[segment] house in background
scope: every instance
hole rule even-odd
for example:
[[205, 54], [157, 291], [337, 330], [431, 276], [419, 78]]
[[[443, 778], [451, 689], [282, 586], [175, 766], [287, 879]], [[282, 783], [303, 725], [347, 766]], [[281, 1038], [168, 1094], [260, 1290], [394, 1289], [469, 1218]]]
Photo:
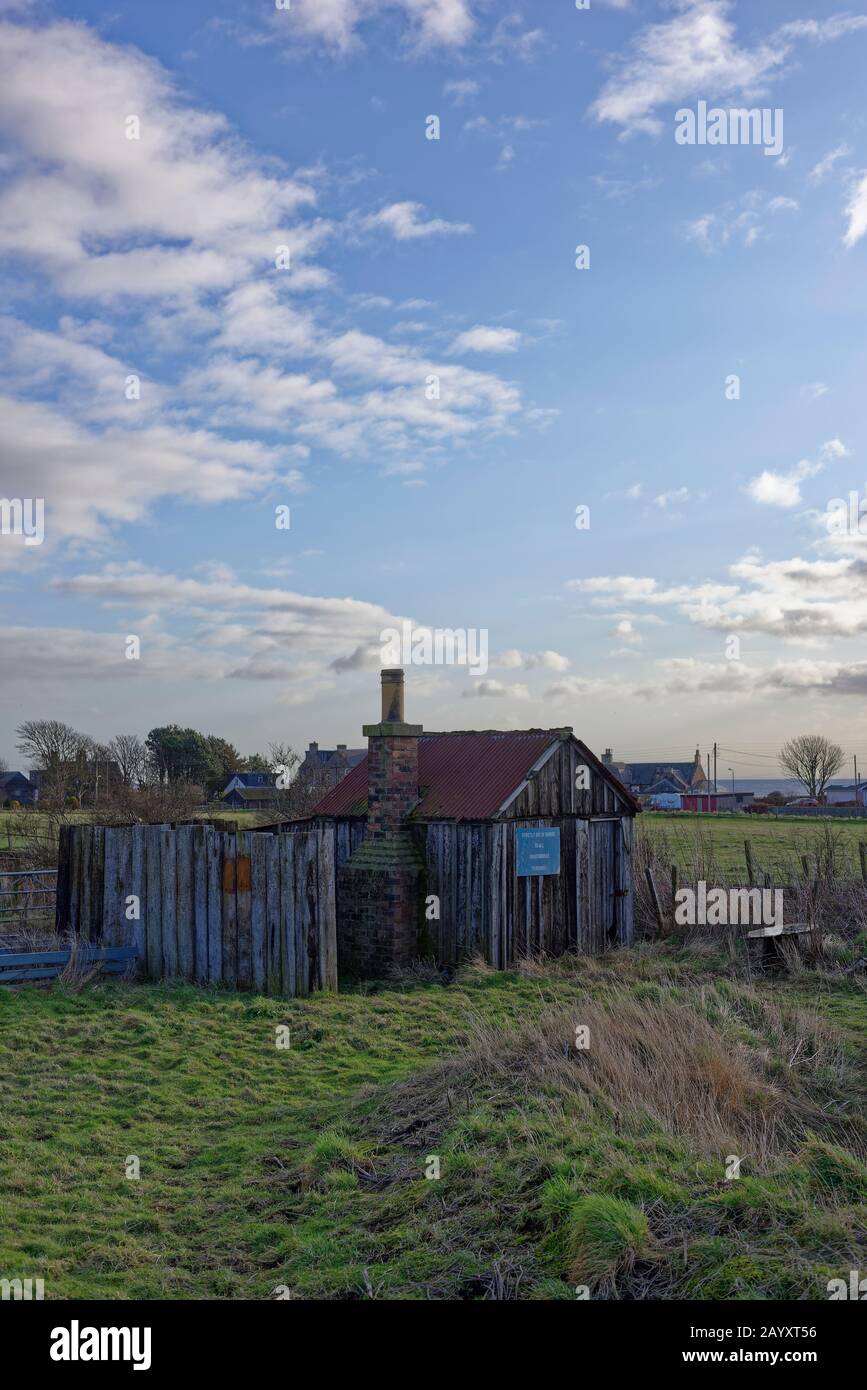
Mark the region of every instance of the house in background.
[[344, 744], [338, 744], [335, 749], [320, 749], [318, 743], [311, 741], [299, 769], [299, 776], [308, 778], [324, 792], [333, 788], [367, 755], [367, 749], [350, 749]]
[[735, 792], [709, 788], [685, 793], [681, 799], [683, 811], [705, 813], [716, 813], [722, 811], [735, 811], [739, 808]]
[[30, 769], [29, 779], [35, 793], [34, 800], [50, 795], [59, 795], [63, 797], [75, 797], [84, 805], [97, 805], [102, 793], [122, 785], [123, 780], [120, 768], [116, 761], [108, 759], [91, 760], [84, 757], [61, 761], [50, 770], [42, 769]]
[[682, 810], [682, 797], [685, 789], [682, 784], [682, 779], [678, 777], [677, 781], [670, 778], [662, 778], [653, 784], [640, 794], [639, 799], [642, 805], [649, 809], [666, 810]]
[[9, 801], [16, 801], [23, 806], [33, 804], [36, 798], [36, 789], [28, 778], [19, 771], [0, 772], [0, 806]]
[[235, 772], [220, 795], [220, 799], [224, 805], [237, 809], [263, 809], [275, 807], [281, 791], [276, 787], [276, 772]]
[[854, 804], [867, 805], [867, 784], [851, 784], [847, 785], [835, 784], [826, 787], [824, 795], [824, 802], [829, 805]]
[[692, 762], [672, 763], [654, 762], [629, 764], [615, 760], [609, 747], [602, 755], [602, 763], [616, 775], [625, 787], [638, 797], [651, 795], [653, 789], [663, 782], [670, 784], [665, 790], [667, 794], [686, 793], [710, 788], [701, 761], [700, 752], [697, 748]]

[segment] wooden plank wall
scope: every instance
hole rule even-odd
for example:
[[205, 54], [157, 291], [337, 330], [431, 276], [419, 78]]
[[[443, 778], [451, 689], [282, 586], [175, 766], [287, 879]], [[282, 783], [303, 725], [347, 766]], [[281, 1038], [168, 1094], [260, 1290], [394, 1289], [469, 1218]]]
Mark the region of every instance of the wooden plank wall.
[[[589, 750], [574, 738], [562, 740], [540, 768], [531, 774], [526, 785], [504, 811], [504, 817], [518, 820], [530, 817], [557, 817], [576, 816], [586, 819], [597, 816], [633, 815], [634, 811], [614, 775], [604, 776], [590, 760]], [[583, 766], [588, 769], [589, 787], [580, 790], [576, 785], [578, 769]]]
[[219, 981], [231, 987], [276, 995], [300, 995], [337, 987], [335, 836], [328, 830], [308, 830], [298, 833], [229, 832], [200, 825], [75, 826], [62, 827], [60, 843], [56, 927], [60, 933], [71, 931], [87, 942], [137, 947], [144, 974], [153, 979], [180, 978], [201, 983]]
[[[476, 824], [431, 822], [418, 830], [427, 870], [426, 892], [440, 898], [440, 918], [426, 923], [431, 951], [448, 966], [477, 953], [496, 968], [508, 968], [520, 957], [576, 950], [596, 953], [632, 941], [632, 819], [614, 816], [610, 819], [544, 818]], [[561, 835], [561, 870], [558, 875], [516, 877], [516, 828], [557, 825]]]

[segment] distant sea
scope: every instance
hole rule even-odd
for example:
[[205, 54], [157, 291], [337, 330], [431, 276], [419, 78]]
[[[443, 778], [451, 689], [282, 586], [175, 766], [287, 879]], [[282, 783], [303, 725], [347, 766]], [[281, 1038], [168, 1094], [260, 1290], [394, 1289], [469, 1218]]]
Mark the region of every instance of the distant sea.
[[[736, 791], [753, 792], [757, 798], [765, 796], [774, 791], [778, 791], [787, 796], [801, 796], [805, 795], [803, 785], [794, 779], [750, 779], [734, 777], [734, 787]], [[717, 787], [720, 791], [733, 789], [731, 776], [725, 776], [718, 770]], [[855, 777], [841, 780], [836, 779], [829, 784], [830, 786], [853, 785]], [[859, 783], [863, 780], [859, 777]]]

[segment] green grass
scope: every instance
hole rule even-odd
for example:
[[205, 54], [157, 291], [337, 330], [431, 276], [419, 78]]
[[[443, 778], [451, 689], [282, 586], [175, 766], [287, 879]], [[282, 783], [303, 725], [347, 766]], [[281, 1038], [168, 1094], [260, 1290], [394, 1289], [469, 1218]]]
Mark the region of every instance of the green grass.
[[802, 874], [801, 856], [806, 855], [813, 861], [831, 844], [837, 871], [844, 875], [860, 874], [859, 841], [867, 842], [867, 819], [824, 818], [819, 821], [803, 818], [743, 815], [733, 816], [693, 815], [643, 812], [637, 822], [639, 833], [655, 842], [688, 878], [695, 863], [713, 864], [724, 872], [746, 875], [745, 839], [751, 843], [756, 872]]
[[[589, 1284], [593, 1297], [824, 1298], [826, 1281], [865, 1264], [864, 1139], [857, 1117], [864, 1104], [865, 993], [851, 980], [827, 977], [754, 986], [728, 978], [714, 956], [657, 945], [597, 960], [570, 958], [509, 973], [473, 968], [453, 985], [417, 984], [287, 1001], [179, 986], [113, 984], [0, 991], [0, 1277], [43, 1277], [48, 1298], [266, 1298], [281, 1286], [298, 1298], [575, 1298], [574, 1284]], [[591, 1027], [590, 1051], [575, 1052], [568, 1041], [578, 1020]], [[729, 1153], [743, 1157], [740, 1180], [724, 1177]], [[277, 1025], [289, 1024], [291, 1047], [276, 1047]], [[124, 1176], [130, 1156], [140, 1159], [140, 1180]], [[802, 1011], [806, 996], [827, 1022]], [[436, 1157], [441, 1177], [425, 1177]]]

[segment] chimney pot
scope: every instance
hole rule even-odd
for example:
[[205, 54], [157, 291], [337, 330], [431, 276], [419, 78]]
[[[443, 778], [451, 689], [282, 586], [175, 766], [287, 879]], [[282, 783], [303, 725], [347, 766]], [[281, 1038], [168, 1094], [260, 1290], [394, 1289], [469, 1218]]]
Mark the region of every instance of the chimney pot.
[[399, 668], [382, 670], [381, 677], [382, 705], [381, 718], [383, 723], [404, 723], [404, 671]]

